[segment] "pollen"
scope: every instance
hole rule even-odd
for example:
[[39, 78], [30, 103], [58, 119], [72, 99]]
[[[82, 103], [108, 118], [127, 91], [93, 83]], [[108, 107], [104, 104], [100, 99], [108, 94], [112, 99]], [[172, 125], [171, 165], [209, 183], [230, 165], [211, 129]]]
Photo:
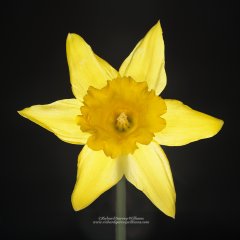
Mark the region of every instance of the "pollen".
[[107, 82], [106, 86], [100, 89], [89, 87], [87, 94], [84, 98], [83, 105], [80, 110], [80, 114], [77, 118], [77, 124], [80, 126], [81, 130], [91, 134], [86, 144], [93, 150], [103, 150], [106, 155], [115, 158], [122, 155], [126, 155], [134, 152], [137, 148], [137, 143], [148, 144], [152, 141], [155, 133], [161, 131], [165, 126], [165, 119], [161, 117], [166, 111], [166, 105], [163, 99], [157, 96], [156, 95], [154, 90], [149, 90], [146, 82], [137, 82], [133, 79], [129, 77], [125, 77], [121, 78], [117, 78]]
[[126, 131], [130, 126], [129, 119], [128, 121], [128, 116], [123, 112], [122, 111], [118, 117], [117, 116], [116, 123], [116, 128], [120, 131]]

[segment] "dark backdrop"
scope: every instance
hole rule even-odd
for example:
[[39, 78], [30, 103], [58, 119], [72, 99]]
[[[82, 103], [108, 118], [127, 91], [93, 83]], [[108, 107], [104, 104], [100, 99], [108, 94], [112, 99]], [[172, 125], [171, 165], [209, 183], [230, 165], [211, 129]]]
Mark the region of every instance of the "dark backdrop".
[[142, 217], [151, 223], [144, 225], [127, 225], [128, 239], [161, 239], [185, 237], [193, 239], [226, 234], [231, 235], [238, 233], [239, 197], [238, 175], [239, 171], [239, 147], [238, 88], [236, 84], [239, 80], [239, 29], [237, 16], [239, 9], [235, 1], [159, 1], [79, 1], [69, 1], [53, 3], [41, 1], [40, 4], [20, 1], [10, 1], [1, 6], [1, 38], [3, 42], [1, 49], [2, 68], [1, 73], [1, 141], [1, 198], [0, 239], [13, 239], [61, 239], [114, 239], [114, 225], [95, 225], [91, 222], [101, 216], [114, 216], [115, 187], [111, 189], [96, 200], [91, 206], [79, 212], [74, 212], [71, 205], [70, 198], [75, 181], [77, 157], [81, 146], [67, 144], [59, 140], [52, 134], [18, 115], [16, 111], [31, 105], [49, 103], [56, 100], [72, 97], [65, 51], [65, 40], [69, 32], [77, 33], [84, 37], [96, 53], [118, 68], [141, 37], [160, 19], [164, 33], [166, 49], [166, 69], [169, 83], [163, 93], [163, 97], [178, 99], [197, 109], [225, 120], [225, 124], [221, 132], [213, 138], [193, 143], [183, 147], [164, 147], [171, 165], [177, 193], [177, 212], [175, 221], [161, 213], [140, 191], [127, 184], [127, 200], [128, 216]]

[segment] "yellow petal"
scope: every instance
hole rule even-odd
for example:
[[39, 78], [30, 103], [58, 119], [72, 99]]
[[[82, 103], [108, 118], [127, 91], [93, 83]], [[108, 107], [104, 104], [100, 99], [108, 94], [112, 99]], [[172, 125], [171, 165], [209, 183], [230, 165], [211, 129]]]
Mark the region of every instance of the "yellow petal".
[[78, 161], [78, 166], [77, 179], [72, 196], [72, 204], [75, 211], [81, 210], [89, 205], [103, 193], [117, 183], [122, 177], [123, 173], [119, 159], [113, 159], [107, 156], [101, 151], [93, 151], [85, 145], [79, 156]]
[[72, 85], [72, 89], [74, 94], [76, 98], [82, 100], [85, 95], [86, 95], [88, 87], [91, 86], [98, 88], [101, 88], [105, 86], [108, 80], [110, 80], [118, 76], [118, 72], [113, 68], [105, 61], [99, 57], [94, 54], [90, 46], [85, 42], [83, 38], [82, 38], [76, 34], [68, 34], [66, 45], [68, 64], [69, 65], [70, 79]]
[[77, 125], [77, 116], [80, 112], [80, 102], [76, 99], [67, 99], [58, 101], [45, 105], [36, 105], [22, 110], [17, 113], [52, 132], [63, 141], [74, 144], [85, 144], [89, 135], [88, 133], [83, 133], [80, 129], [79, 125]]
[[157, 95], [159, 95], [165, 87], [166, 85], [165, 60], [164, 55], [164, 44], [160, 22], [159, 22], [154, 26], [152, 28], [140, 42], [139, 42], [131, 53], [122, 64], [119, 71], [122, 76], [128, 76], [132, 77], [136, 81], [140, 82], [147, 81], [149, 88], [155, 90]]
[[159, 145], [154, 142], [146, 146], [138, 144], [139, 148], [136, 150], [133, 155], [128, 155], [125, 165], [125, 173], [126, 177], [134, 186], [140, 190], [151, 200], [154, 205], [167, 215], [174, 218], [175, 214], [175, 204], [176, 196], [171, 172], [168, 160], [165, 154]]
[[159, 144], [171, 146], [178, 146], [187, 144], [191, 142], [206, 138], [212, 137], [219, 132], [223, 125], [223, 121], [221, 120], [200, 112], [192, 109], [181, 102], [176, 100], [169, 100], [169, 99], [165, 101], [167, 108], [167, 112], [162, 116], [166, 121], [166, 126], [161, 132], [157, 133], [155, 139]]

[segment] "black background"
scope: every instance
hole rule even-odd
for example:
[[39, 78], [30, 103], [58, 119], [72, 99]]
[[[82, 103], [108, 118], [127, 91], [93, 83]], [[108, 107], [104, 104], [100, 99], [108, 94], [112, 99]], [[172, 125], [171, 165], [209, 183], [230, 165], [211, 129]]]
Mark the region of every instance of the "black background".
[[115, 188], [110, 189], [87, 208], [79, 212], [74, 212], [71, 205], [70, 198], [75, 181], [77, 157], [82, 147], [63, 143], [50, 133], [18, 115], [16, 111], [31, 105], [48, 103], [58, 100], [72, 97], [65, 51], [65, 40], [69, 32], [77, 33], [84, 37], [96, 53], [118, 68], [136, 44], [160, 18], [164, 34], [166, 49], [166, 69], [169, 83], [161, 96], [165, 98], [178, 99], [192, 107], [225, 120], [225, 124], [222, 130], [217, 136], [182, 147], [164, 147], [172, 168], [177, 194], [177, 211], [175, 220], [164, 215], [139, 191], [129, 184], [127, 186], [128, 196], [127, 200], [128, 216], [144, 217], [151, 224], [141, 225], [127, 225], [128, 239], [168, 239], [181, 237], [195, 239], [199, 237], [204, 238], [226, 234], [227, 236], [238, 234], [239, 216], [239, 187], [238, 183], [239, 163], [239, 147], [238, 138], [239, 120], [238, 116], [239, 102], [237, 82], [239, 81], [239, 26], [237, 22], [239, 9], [235, 1], [105, 1], [90, 1], [41, 2], [37, 3], [10, 1], [1, 6], [1, 37], [3, 41], [1, 48], [2, 69], [1, 74], [1, 134], [2, 140], [1, 149], [1, 198], [0, 239], [7, 239], [61, 239], [114, 239], [114, 225], [95, 225], [91, 223], [100, 216], [114, 216]]

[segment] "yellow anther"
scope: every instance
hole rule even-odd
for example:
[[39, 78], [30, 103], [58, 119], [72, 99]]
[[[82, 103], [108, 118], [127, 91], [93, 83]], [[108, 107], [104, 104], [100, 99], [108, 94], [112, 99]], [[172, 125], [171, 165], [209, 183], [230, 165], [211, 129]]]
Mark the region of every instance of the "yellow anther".
[[129, 123], [127, 115], [123, 112], [121, 112], [117, 118], [116, 121], [116, 128], [120, 131], [125, 131], [130, 127], [130, 123]]

